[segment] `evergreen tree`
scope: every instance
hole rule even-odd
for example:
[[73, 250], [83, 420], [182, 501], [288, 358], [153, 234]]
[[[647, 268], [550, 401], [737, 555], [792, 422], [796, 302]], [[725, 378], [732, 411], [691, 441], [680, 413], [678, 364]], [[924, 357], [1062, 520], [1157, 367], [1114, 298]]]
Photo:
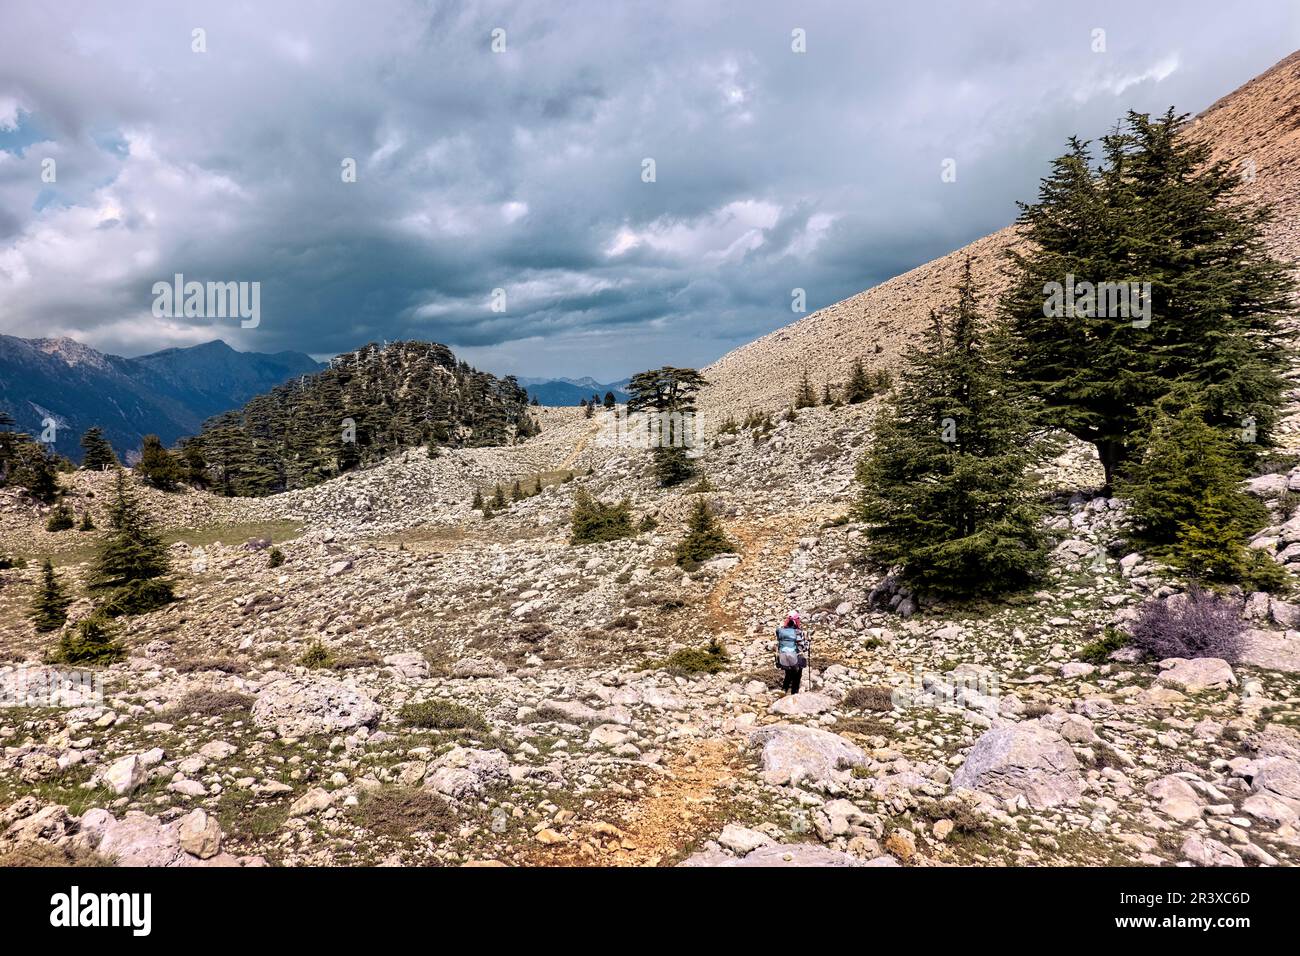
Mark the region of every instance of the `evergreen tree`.
[[51, 562], [47, 557], [41, 566], [41, 580], [32, 602], [30, 616], [37, 632], [47, 632], [59, 629], [67, 620], [67, 609], [71, 603], [56, 575]]
[[874, 394], [863, 362], [860, 358], [854, 360], [848, 382], [845, 388], [843, 399], [848, 404], [857, 404], [869, 400]]
[[507, 499], [502, 486], [498, 484], [495, 488], [492, 500], [492, 505], [495, 510], [505, 510], [508, 506]]
[[616, 397], [612, 391], [606, 391], [603, 401], [605, 409], [610, 410], [614, 410], [617, 405]]
[[831, 389], [830, 382], [824, 383], [821, 399], [821, 404], [825, 406], [831, 406], [835, 404], [835, 400]]
[[141, 455], [135, 469], [148, 484], [157, 489], [167, 491], [174, 490], [183, 476], [182, 468], [175, 455], [166, 449], [157, 435], [150, 434], [143, 437]]
[[69, 506], [65, 502], [61, 502], [52, 509], [46, 524], [46, 531], [57, 532], [73, 528], [75, 524], [74, 514]]
[[800, 383], [796, 391], [793, 407], [797, 409], [812, 407], [817, 405], [817, 396], [811, 381], [806, 366], [802, 373]]
[[594, 402], [589, 403], [585, 400], [583, 400], [582, 405], [584, 418], [589, 419], [593, 418], [595, 413], [596, 403]]
[[102, 430], [98, 427], [91, 427], [83, 435], [80, 441], [80, 446], [83, 450], [82, 468], [97, 471], [119, 464], [117, 458], [110, 443], [103, 437]]
[[1120, 493], [1131, 500], [1130, 516], [1136, 541], [1151, 552], [1203, 580], [1216, 583], [1241, 583], [1253, 589], [1275, 590], [1285, 585], [1288, 576], [1267, 555], [1247, 547], [1250, 538], [1269, 521], [1266, 506], [1244, 491], [1241, 483], [1250, 476], [1238, 453], [1234, 437], [1204, 422], [1204, 410], [1190, 403], [1176, 413], [1162, 411], [1150, 427], [1145, 455], [1130, 466], [1128, 478], [1119, 484]]
[[79, 525], [78, 530], [85, 532], [95, 530], [95, 526], [92, 519], [89, 509], [83, 511], [81, 521]]
[[676, 549], [675, 556], [676, 563], [691, 571], [701, 563], [719, 554], [734, 551], [734, 546], [713, 516], [705, 498], [701, 497], [696, 499], [688, 520], [686, 536]]
[[512, 500], [516, 502], [524, 500], [527, 496], [524, 491], [521, 483], [518, 479], [513, 484], [511, 496]]
[[668, 446], [655, 448], [653, 470], [660, 487], [671, 487], [685, 482], [696, 474], [695, 466], [684, 447]]
[[858, 514], [869, 526], [868, 556], [888, 567], [897, 567], [918, 591], [953, 597], [992, 595], [1029, 583], [1047, 563], [1039, 523], [1042, 509], [1035, 503], [1027, 470], [1045, 453], [1041, 442], [1034, 439], [1028, 417], [980, 334], [977, 298], [968, 260], [950, 319], [932, 315], [933, 324], [920, 349], [913, 349], [899, 388], [877, 417], [873, 445], [857, 469], [863, 490]]
[[476, 487], [472, 498], [471, 507], [472, 510], [478, 510], [482, 511], [484, 507], [484, 500], [481, 491]]
[[28, 440], [19, 442], [14, 449], [9, 482], [22, 488], [37, 501], [48, 504], [54, 501], [58, 495], [59, 489], [54, 461], [43, 445]]
[[8, 483], [15, 460], [16, 452], [20, 443], [29, 440], [29, 436], [12, 430], [15, 423], [14, 419], [6, 412], [0, 408], [0, 488]]
[[696, 369], [665, 367], [640, 373], [632, 377], [627, 388], [629, 396], [626, 406], [628, 414], [645, 413], [656, 417], [648, 426], [653, 441], [654, 469], [661, 486], [666, 487], [684, 482], [695, 474], [695, 465], [687, 453], [687, 441], [692, 439], [689, 433], [679, 434], [678, 429], [685, 429], [687, 416], [695, 413], [697, 393], [708, 383]]
[[[1210, 162], [1211, 146], [1188, 137], [1184, 118], [1170, 111], [1158, 118], [1130, 112], [1125, 126], [1101, 140], [1101, 164], [1094, 170], [1089, 145], [1074, 138], [1042, 185], [1037, 203], [1023, 206], [1019, 221], [1028, 247], [1010, 253], [1014, 281], [1003, 301], [1018, 378], [1045, 403], [1047, 421], [1096, 446], [1109, 487], [1141, 453], [1146, 428], [1142, 412], [1177, 388], [1195, 392], [1211, 424], [1233, 428], [1253, 419], [1260, 444], [1268, 444], [1280, 397], [1285, 358], [1276, 319], [1289, 309], [1290, 279], [1265, 246], [1263, 229], [1271, 212], [1236, 195], [1241, 179], [1226, 161]], [[1255, 449], [1243, 444], [1235, 452], [1248, 459]]]
[[630, 503], [626, 500], [612, 505], [596, 500], [584, 487], [575, 491], [571, 522], [570, 544], [575, 546], [632, 537], [636, 534], [632, 521]]
[[96, 613], [80, 621], [75, 628], [64, 630], [57, 646], [50, 655], [52, 662], [72, 664], [107, 664], [119, 659], [125, 654], [124, 649], [116, 639], [112, 625], [102, 614]]
[[110, 527], [91, 572], [89, 587], [105, 594], [104, 612], [110, 616], [140, 613], [159, 607], [173, 600], [172, 585], [164, 578], [170, 570], [165, 548], [161, 540], [149, 525], [128, 489], [126, 472], [118, 468], [115, 482], [115, 499], [110, 508]]

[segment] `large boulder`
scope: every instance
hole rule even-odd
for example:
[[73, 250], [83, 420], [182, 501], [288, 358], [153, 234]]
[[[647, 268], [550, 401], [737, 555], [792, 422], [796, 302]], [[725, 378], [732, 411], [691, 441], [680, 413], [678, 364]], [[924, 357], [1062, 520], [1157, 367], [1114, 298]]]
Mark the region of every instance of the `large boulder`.
[[1223, 658], [1169, 658], [1161, 661], [1158, 666], [1162, 668], [1162, 672], [1156, 679], [1157, 684], [1173, 688], [1185, 693], [1194, 693], [1210, 689], [1231, 687], [1238, 683], [1230, 665]]
[[329, 679], [289, 677], [270, 682], [259, 694], [252, 709], [253, 720], [259, 726], [272, 729], [281, 737], [298, 737], [352, 732], [363, 726], [372, 728], [378, 724], [383, 712], [379, 705], [356, 689]]
[[539, 718], [555, 720], [566, 723], [595, 726], [610, 723], [629, 725], [632, 717], [623, 707], [612, 707], [604, 709], [598, 709], [577, 701], [560, 701], [548, 700], [539, 704], [535, 712]]
[[751, 733], [749, 739], [751, 745], [762, 747], [763, 776], [768, 782], [777, 784], [794, 783], [806, 780], [816, 784], [842, 781], [847, 778], [849, 768], [867, 765], [867, 756], [861, 749], [844, 738], [825, 730], [793, 724], [776, 724], [759, 728]]
[[769, 708], [769, 713], [791, 716], [810, 716], [820, 714], [832, 709], [835, 705], [835, 700], [823, 694], [812, 692], [807, 692], [784, 696], [773, 703]]
[[505, 754], [498, 750], [486, 750], [456, 746], [435, 761], [425, 780], [425, 786], [447, 796], [459, 799], [477, 797], [489, 788], [510, 782], [509, 761]]
[[138, 867], [164, 867], [177, 865], [186, 851], [182, 848], [179, 827], [175, 824], [164, 824], [157, 818], [138, 811], [129, 811], [122, 820], [109, 823], [104, 829], [97, 848], [101, 854], [111, 859], [119, 866]]
[[953, 778], [953, 787], [971, 789], [1002, 798], [1022, 796], [1032, 808], [1045, 808], [1078, 801], [1082, 794], [1082, 781], [1078, 762], [1067, 741], [1057, 732], [1033, 721], [993, 728], [980, 737]]
[[1203, 811], [1203, 802], [1189, 783], [1184, 779], [1176, 775], [1168, 775], [1151, 782], [1145, 789], [1147, 794], [1157, 800], [1160, 811], [1177, 820], [1185, 822], [1201, 819]]

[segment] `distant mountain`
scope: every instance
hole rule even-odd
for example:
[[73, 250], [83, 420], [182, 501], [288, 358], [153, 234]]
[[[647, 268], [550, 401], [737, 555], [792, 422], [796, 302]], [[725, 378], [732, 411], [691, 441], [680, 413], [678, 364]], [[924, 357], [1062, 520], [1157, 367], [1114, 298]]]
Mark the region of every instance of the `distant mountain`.
[[237, 406], [289, 379], [325, 368], [305, 354], [290, 352], [267, 354], [238, 352], [219, 340], [187, 348], [174, 348], [133, 359], [102, 353], [70, 338], [28, 339], [0, 334], [0, 407], [14, 418], [19, 429], [39, 438], [48, 419], [56, 422], [54, 450], [78, 462], [81, 456], [80, 435], [91, 426], [99, 426], [121, 457], [137, 449], [144, 434], [155, 433], [168, 445], [184, 435], [196, 433], [205, 419]]
[[562, 378], [551, 379], [543, 378], [519, 378], [519, 383], [525, 387], [530, 399], [535, 397], [542, 406], [577, 406], [583, 399], [588, 399], [595, 393], [602, 401], [607, 391], [612, 391], [617, 401], [624, 402], [628, 396], [623, 389], [630, 382], [627, 378], [611, 383], [599, 383], [589, 376], [580, 379]]

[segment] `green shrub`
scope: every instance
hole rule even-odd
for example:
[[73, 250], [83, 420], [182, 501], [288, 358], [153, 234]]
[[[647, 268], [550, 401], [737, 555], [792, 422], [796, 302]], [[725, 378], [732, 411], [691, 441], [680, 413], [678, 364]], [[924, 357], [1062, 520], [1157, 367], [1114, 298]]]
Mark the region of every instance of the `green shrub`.
[[74, 514], [66, 503], [58, 503], [51, 512], [46, 523], [46, 531], [55, 532], [71, 529], [75, 526]]
[[606, 504], [595, 499], [584, 489], [580, 488], [575, 494], [571, 523], [570, 544], [575, 546], [610, 541], [634, 536], [636, 532], [632, 523], [630, 504], [627, 499], [617, 504]]
[[689, 570], [696, 568], [701, 563], [719, 554], [734, 551], [734, 546], [714, 518], [705, 499], [701, 498], [694, 503], [688, 523], [686, 536], [676, 549], [675, 560], [678, 565]]
[[456, 703], [439, 699], [432, 699], [424, 701], [404, 704], [399, 712], [399, 719], [408, 726], [424, 729], [437, 729], [441, 730], [460, 729], [486, 732], [489, 728], [488, 724], [481, 714], [472, 709]]
[[731, 662], [723, 646], [715, 641], [702, 648], [683, 648], [673, 653], [662, 662], [662, 667], [671, 672], [681, 674], [715, 674], [721, 672]]
[[126, 653], [116, 639], [116, 635], [109, 621], [99, 613], [81, 620], [75, 628], [63, 631], [58, 644], [50, 656], [51, 662], [73, 664], [107, 664], [119, 659]]
[[694, 464], [685, 447], [661, 446], [653, 449], [653, 470], [660, 487], [673, 487], [690, 479], [696, 472]]
[[283, 552], [277, 547], [272, 547], [269, 552], [268, 557], [268, 568], [275, 568], [281, 566], [285, 560]]
[[1108, 662], [1110, 654], [1128, 644], [1127, 636], [1113, 627], [1108, 625], [1101, 636], [1085, 645], [1079, 650], [1078, 657], [1081, 661], [1099, 666]]
[[310, 669], [316, 669], [330, 667], [333, 662], [333, 658], [328, 649], [321, 641], [316, 640], [305, 650], [299, 660], [299, 664]]

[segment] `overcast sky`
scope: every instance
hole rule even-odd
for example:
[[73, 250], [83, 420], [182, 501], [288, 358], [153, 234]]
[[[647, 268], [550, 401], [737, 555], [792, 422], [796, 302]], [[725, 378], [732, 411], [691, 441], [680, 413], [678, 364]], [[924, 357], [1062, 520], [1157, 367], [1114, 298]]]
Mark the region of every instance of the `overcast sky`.
[[[0, 17], [0, 331], [25, 336], [67, 335], [127, 356], [221, 337], [239, 349], [334, 354], [373, 340], [415, 338], [444, 342], [476, 365], [502, 374], [616, 377], [659, 364], [700, 365], [791, 320], [791, 289], [804, 288], [812, 312], [1009, 223], [1069, 134], [1101, 135], [1128, 109], [1199, 111], [1300, 46], [1300, 6], [1291, 0], [1079, 3], [1041, 2], [600, 2], [439, 3], [369, 0], [342, 2], [5, 2]], [[194, 280], [261, 282], [261, 325], [246, 330], [230, 319], [154, 317], [152, 285], [177, 273]], [[344, 159], [356, 160], [356, 182], [343, 182]], [[804, 30], [806, 53], [792, 50], [794, 30]], [[505, 289], [505, 312], [491, 310], [496, 289]], [[645, 159], [654, 159], [655, 182], [642, 181]], [[955, 160], [956, 181], [941, 178], [946, 159]], [[46, 159], [54, 159], [55, 182], [41, 179]]]

